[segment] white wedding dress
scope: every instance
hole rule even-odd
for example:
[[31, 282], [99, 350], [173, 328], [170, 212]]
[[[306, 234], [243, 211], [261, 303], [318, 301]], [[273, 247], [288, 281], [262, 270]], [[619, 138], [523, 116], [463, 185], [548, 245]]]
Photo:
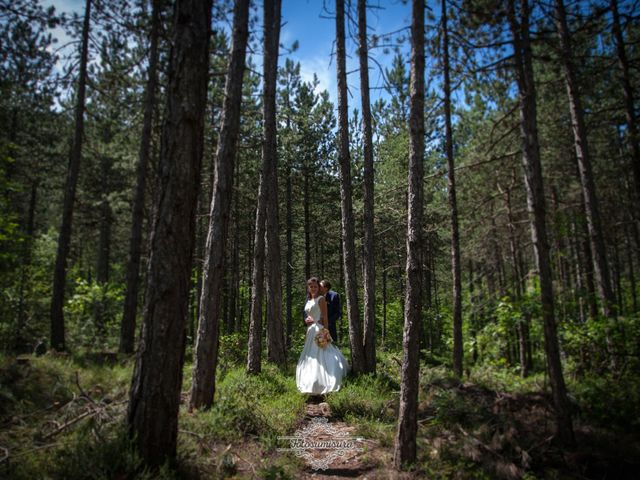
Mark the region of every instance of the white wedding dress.
[[324, 326], [319, 322], [320, 316], [320, 308], [318, 302], [319, 296], [306, 301], [305, 310], [306, 315], [311, 317], [316, 321], [308, 326], [306, 334], [304, 347], [299, 359], [296, 370], [296, 381], [298, 390], [303, 393], [318, 394], [325, 394], [332, 391], [339, 391], [343, 378], [351, 368], [340, 350], [331, 342], [324, 348], [319, 347], [314, 340], [316, 335]]

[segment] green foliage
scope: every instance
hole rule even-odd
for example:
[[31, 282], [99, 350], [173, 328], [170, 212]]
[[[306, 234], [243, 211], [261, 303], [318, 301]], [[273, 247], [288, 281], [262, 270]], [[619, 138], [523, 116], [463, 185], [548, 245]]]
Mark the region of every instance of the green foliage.
[[243, 334], [237, 333], [233, 333], [231, 334], [224, 334], [220, 336], [219, 345], [219, 367], [223, 373], [229, 367], [244, 365], [246, 361], [248, 346]]
[[[398, 298], [388, 301], [386, 307], [386, 329], [384, 339], [385, 350], [397, 350], [401, 348], [402, 343], [404, 320], [404, 314], [401, 301]], [[382, 318], [382, 306], [381, 302], [377, 302], [376, 306], [378, 311], [376, 317], [379, 320]], [[382, 322], [378, 321], [377, 324], [378, 330], [377, 334], [378, 338], [382, 338]]]
[[109, 350], [117, 350], [122, 312], [122, 306], [124, 299], [124, 285], [109, 282], [102, 284], [93, 281], [89, 282], [79, 277], [74, 283], [75, 289], [73, 295], [69, 298], [65, 307], [65, 317], [69, 326], [68, 342], [72, 350], [79, 348], [85, 348]]
[[284, 467], [280, 465], [272, 465], [268, 467], [264, 467], [259, 470], [259, 477], [268, 480], [288, 480], [292, 478], [286, 471]]
[[113, 366], [90, 364], [86, 358], [47, 354], [41, 357], [27, 357], [20, 361], [13, 357], [0, 356], [0, 421], [4, 426], [0, 433], [0, 443], [11, 451], [8, 462], [0, 467], [0, 475], [9, 478], [23, 479], [38, 478], [116, 478], [118, 474], [139, 472], [140, 476], [134, 478], [151, 478], [138, 469], [139, 461], [130, 448], [118, 421], [104, 423], [91, 416], [71, 425], [64, 431], [43, 443], [42, 433], [60, 425], [85, 411], [87, 399], [81, 396], [83, 392], [102, 405], [112, 405], [126, 398], [131, 377], [131, 365], [117, 363]]
[[396, 418], [397, 400], [396, 393], [391, 389], [386, 377], [382, 377], [372, 374], [365, 374], [355, 378], [347, 377], [339, 391], [330, 393], [327, 397], [327, 402], [331, 409], [333, 416], [340, 419], [349, 416], [384, 422], [390, 422]]
[[13, 211], [8, 194], [11, 191], [20, 188], [20, 186], [8, 178], [8, 170], [13, 167], [15, 160], [7, 153], [0, 142], [0, 272], [6, 272], [11, 268], [15, 268], [19, 258], [20, 247], [24, 240], [23, 236], [19, 229], [18, 218], [17, 212]]
[[[133, 442], [129, 439], [125, 426], [121, 425], [102, 432], [102, 437], [98, 441], [92, 436], [90, 428], [84, 427], [73, 433], [62, 448], [56, 450], [52, 456], [52, 469], [51, 476], [55, 479], [110, 479], [126, 474], [128, 478], [145, 479], [158, 478], [149, 472], [143, 472], [143, 464]], [[142, 473], [131, 478], [131, 472], [142, 472]], [[168, 478], [162, 474], [160, 478]]]
[[218, 382], [213, 406], [210, 410], [199, 412], [193, 417], [185, 419], [188, 428], [218, 440], [227, 441], [238, 440], [248, 436], [263, 436], [265, 442], [270, 443], [274, 436], [287, 434], [294, 430], [304, 410], [304, 396], [299, 393], [295, 384], [295, 378], [282, 372], [275, 365], [265, 364], [260, 375], [248, 375], [243, 367], [230, 368]]
[[626, 375], [622, 379], [610, 374], [591, 374], [586, 375], [578, 381], [569, 381], [569, 388], [578, 406], [578, 416], [582, 421], [591, 422], [602, 427], [619, 429], [631, 433], [640, 433], [640, 378], [636, 372]]

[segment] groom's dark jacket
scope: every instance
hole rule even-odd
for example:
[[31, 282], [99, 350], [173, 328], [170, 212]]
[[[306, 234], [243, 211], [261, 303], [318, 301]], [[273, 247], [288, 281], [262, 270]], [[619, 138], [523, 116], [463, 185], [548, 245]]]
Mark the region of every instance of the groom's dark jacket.
[[338, 342], [337, 329], [337, 321], [341, 316], [341, 307], [340, 298], [339, 294], [331, 290], [330, 290], [325, 294], [325, 298], [327, 302], [329, 331], [334, 341]]
[[[336, 342], [338, 341], [337, 328], [337, 322], [341, 317], [341, 306], [340, 297], [338, 293], [332, 290], [331, 290], [325, 294], [325, 299], [327, 303], [328, 326], [332, 339]], [[304, 320], [307, 317], [303, 307], [302, 315]]]

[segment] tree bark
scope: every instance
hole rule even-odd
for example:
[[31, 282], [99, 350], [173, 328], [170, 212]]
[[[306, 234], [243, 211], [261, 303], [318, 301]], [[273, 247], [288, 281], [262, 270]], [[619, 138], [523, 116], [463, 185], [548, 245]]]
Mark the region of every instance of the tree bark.
[[65, 189], [62, 220], [59, 234], [53, 283], [53, 288], [50, 315], [51, 325], [51, 347], [56, 350], [62, 351], [66, 349], [65, 340], [64, 306], [64, 299], [66, 279], [67, 260], [70, 248], [73, 213], [82, 152], [84, 129], [84, 117], [86, 90], [90, 24], [92, 0], [86, 0], [82, 36], [82, 41], [77, 96], [75, 110], [75, 129], [73, 145], [71, 152]]
[[344, 12], [344, 0], [336, 0], [336, 43], [337, 65], [339, 152], [342, 223], [343, 266], [347, 303], [347, 310], [352, 358], [352, 370], [356, 374], [366, 371], [365, 357], [363, 343], [357, 292], [354, 229], [355, 222], [353, 215], [352, 199], [351, 166], [349, 147], [348, 102], [347, 91]]
[[285, 364], [286, 358], [284, 328], [282, 314], [282, 297], [281, 252], [279, 236], [279, 230], [277, 160], [276, 88], [281, 18], [281, 0], [265, 0], [265, 27], [264, 38], [265, 46], [263, 66], [263, 113], [264, 117], [263, 130], [264, 134], [263, 145], [263, 158], [267, 168], [267, 183], [268, 189], [266, 213], [266, 261], [267, 269], [266, 273], [267, 319], [267, 356], [269, 361], [279, 364]]
[[198, 323], [198, 331], [195, 350], [190, 403], [189, 408], [211, 408], [215, 392], [215, 378], [217, 365], [220, 329], [220, 310], [223, 297], [223, 282], [225, 275], [225, 255], [232, 198], [235, 157], [240, 124], [243, 80], [248, 36], [249, 0], [240, 0], [235, 2], [231, 52], [225, 84], [225, 95], [221, 120], [221, 125], [214, 166], [214, 182], [210, 208], [209, 222], [203, 266], [202, 294], [199, 300], [200, 304]]
[[[109, 200], [109, 187], [112, 165], [112, 159], [106, 154], [100, 158], [101, 180], [101, 193], [99, 229], [98, 255], [96, 269], [96, 282], [100, 288], [100, 298], [94, 300], [94, 318], [97, 334], [102, 337], [105, 333], [105, 320], [104, 316], [105, 300], [105, 287], [109, 280], [111, 235], [113, 218], [112, 210]], [[103, 140], [105, 145], [109, 145], [112, 140], [112, 134], [107, 126]]]
[[[272, 182], [277, 181], [275, 170], [276, 153], [276, 127], [272, 118], [275, 114], [275, 82], [275, 76], [272, 80], [270, 68], [277, 68], [277, 51], [280, 23], [280, 0], [266, 0], [264, 4], [264, 51], [265, 59], [263, 63], [263, 127], [262, 164], [257, 203], [253, 258], [251, 313], [249, 333], [249, 344], [247, 364], [247, 373], [254, 374], [261, 372], [263, 299], [265, 278], [265, 250], [271, 246], [273, 232], [269, 233], [267, 229], [279, 228], [272, 217], [268, 222], [267, 218], [274, 213], [268, 210], [278, 206], [269, 206]], [[267, 312], [268, 318], [275, 314], [272, 303], [268, 299]], [[270, 290], [274, 287], [268, 278], [267, 296], [276, 293]], [[276, 252], [270, 251], [268, 261], [270, 267]], [[270, 66], [268, 62], [275, 62], [275, 66]], [[277, 255], [279, 263], [279, 244]], [[268, 334], [268, 342], [272, 336]]]
[[309, 160], [305, 154], [303, 170], [304, 180], [303, 184], [304, 206], [304, 227], [305, 249], [305, 281], [309, 279], [311, 275], [311, 256], [310, 213], [310, 209], [311, 197], [309, 177], [310, 175], [310, 169], [308, 165]]
[[363, 206], [364, 224], [363, 260], [364, 266], [364, 344], [365, 372], [376, 372], [375, 325], [375, 259], [374, 230], [374, 172], [372, 123], [370, 101], [367, 30], [366, 11], [366, 0], [358, 0], [358, 24], [360, 79], [362, 111], [364, 171], [364, 202]]
[[625, 106], [625, 113], [627, 122], [628, 136], [632, 151], [632, 157], [631, 161], [635, 188], [636, 201], [640, 201], [640, 141], [638, 137], [638, 133], [635, 115], [634, 98], [634, 92], [632, 84], [629, 60], [628, 60], [620, 22], [617, 0], [610, 0], [610, 4], [612, 12], [613, 20], [612, 24], [613, 36], [615, 40], [619, 65], [622, 72], [622, 82], [624, 94]]
[[554, 310], [554, 302], [552, 286], [552, 279], [545, 213], [545, 198], [537, 129], [536, 94], [533, 73], [532, 54], [529, 36], [529, 7], [528, 0], [521, 0], [517, 20], [515, 0], [508, 0], [508, 18], [513, 40], [516, 79], [518, 84], [521, 134], [523, 153], [523, 163], [534, 255], [540, 279], [542, 312], [544, 327], [545, 350], [555, 409], [558, 434], [562, 441], [570, 445], [575, 443], [570, 409], [562, 369]]
[[[292, 171], [291, 158], [287, 157], [287, 164], [286, 189], [286, 280], [285, 292], [286, 304], [286, 349], [290, 348], [293, 326], [292, 298], [293, 278], [293, 198]], [[290, 131], [290, 124], [287, 129]], [[290, 119], [286, 120], [289, 124]]]
[[577, 159], [584, 202], [590, 244], [593, 255], [593, 262], [596, 284], [601, 303], [603, 315], [608, 318], [616, 318], [615, 305], [602, 229], [598, 202], [592, 168], [583, 110], [575, 73], [571, 40], [563, 0], [556, 0], [555, 12], [556, 16], [555, 20], [560, 40], [562, 65], [569, 104]]
[[25, 238], [22, 250], [22, 262], [20, 271], [19, 298], [18, 302], [16, 328], [14, 340], [14, 350], [19, 353], [23, 353], [25, 348], [23, 335], [27, 320], [27, 312], [25, 306], [25, 297], [32, 259], [35, 227], [35, 214], [39, 182], [35, 179], [31, 185], [30, 198], [25, 232]]
[[421, 293], [422, 271], [422, 244], [424, 156], [424, 92], [425, 88], [424, 71], [425, 66], [424, 43], [424, 0], [413, 0], [412, 12], [411, 38], [412, 44], [410, 94], [410, 117], [409, 121], [410, 141], [408, 184], [408, 211], [406, 245], [407, 252], [406, 267], [407, 285], [406, 283], [405, 318], [403, 337], [403, 356], [398, 425], [395, 438], [394, 465], [396, 469], [402, 469], [416, 461], [417, 405], [419, 386], [419, 353], [418, 349], [422, 319], [422, 297]]
[[441, 14], [442, 18], [442, 47], [444, 78], [443, 91], [444, 97], [445, 135], [445, 149], [448, 166], [448, 196], [451, 218], [451, 268], [453, 283], [453, 364], [454, 374], [461, 378], [463, 371], [463, 349], [462, 326], [462, 295], [459, 237], [458, 214], [455, 179], [455, 168], [453, 146], [451, 115], [451, 97], [449, 46], [446, 0], [442, 0]]
[[159, 54], [158, 44], [161, 15], [161, 0], [153, 0], [152, 4], [150, 40], [149, 63], [145, 96], [145, 107], [143, 121], [143, 125], [136, 176], [136, 186], [132, 214], [132, 221], [129, 246], [129, 258], [126, 275], [127, 281], [121, 329], [119, 351], [128, 354], [133, 352], [138, 301], [140, 264], [142, 241], [142, 232], [144, 217], [144, 201], [147, 173], [147, 166], [149, 162], [154, 111], [158, 78], [157, 69]]
[[151, 242], [151, 253], [148, 270], [142, 332], [133, 375], [128, 412], [129, 435], [133, 437], [144, 461], [152, 467], [159, 467], [166, 459], [175, 460], [177, 431], [185, 347], [185, 336], [195, 232], [195, 221], [204, 143], [204, 122], [208, 80], [209, 44], [212, 0], [179, 0], [175, 3], [172, 45], [170, 59], [166, 113], [162, 135], [159, 171], [160, 189]]

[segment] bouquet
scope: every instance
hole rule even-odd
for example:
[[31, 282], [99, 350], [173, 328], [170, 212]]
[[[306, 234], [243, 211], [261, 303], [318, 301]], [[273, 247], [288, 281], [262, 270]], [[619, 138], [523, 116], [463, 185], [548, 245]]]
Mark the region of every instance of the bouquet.
[[325, 327], [324, 327], [316, 334], [315, 339], [316, 344], [321, 348], [325, 348], [332, 340], [329, 330]]

